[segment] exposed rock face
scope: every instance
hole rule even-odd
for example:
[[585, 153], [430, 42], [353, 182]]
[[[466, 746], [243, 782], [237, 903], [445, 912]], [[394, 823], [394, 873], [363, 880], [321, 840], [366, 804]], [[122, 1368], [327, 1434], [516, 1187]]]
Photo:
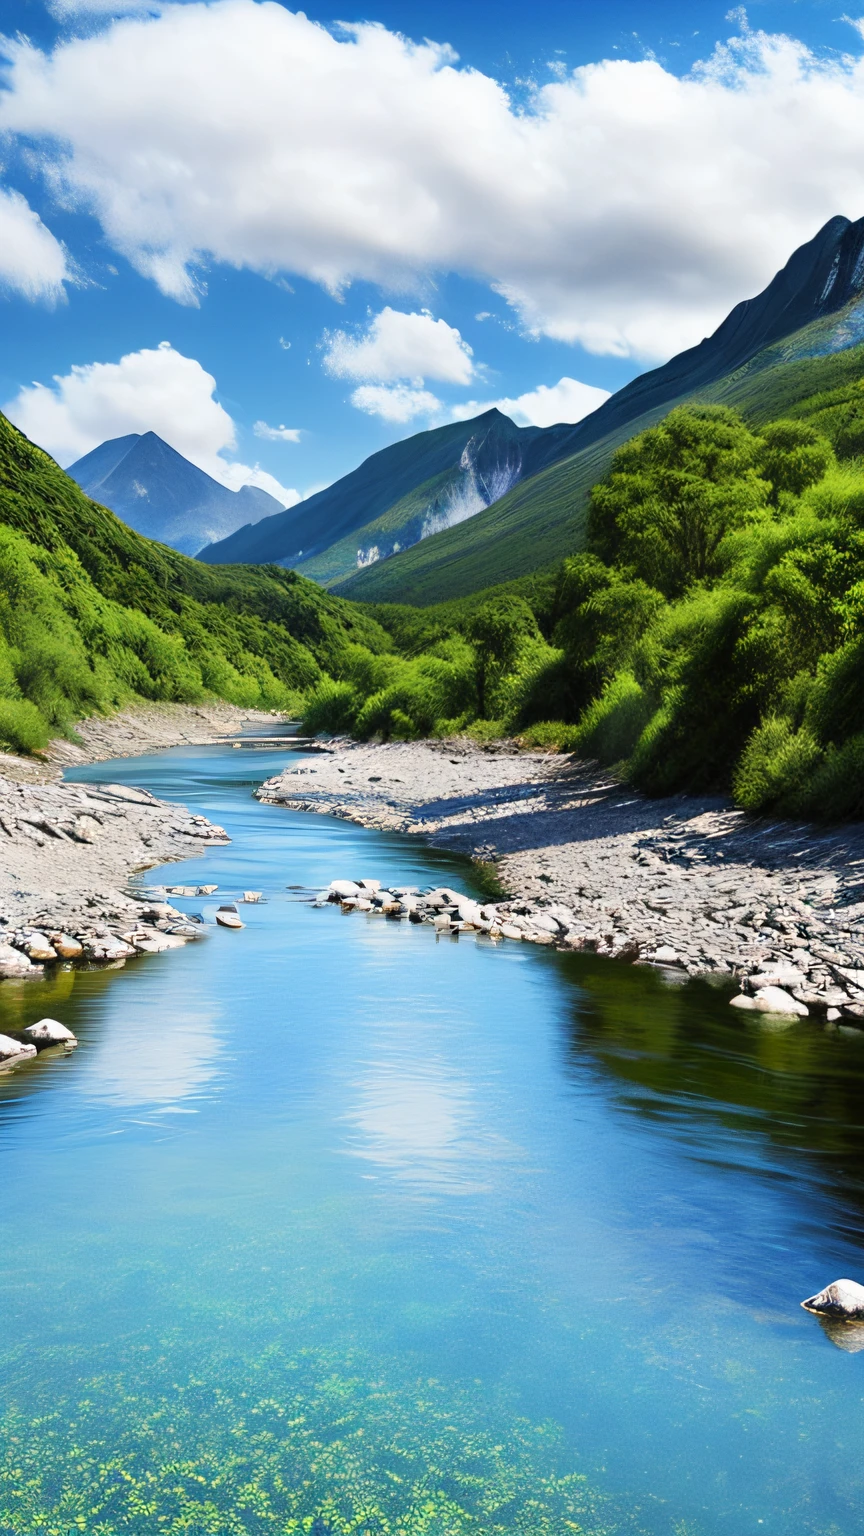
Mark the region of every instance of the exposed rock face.
[[784, 1013], [864, 1022], [864, 827], [825, 829], [750, 819], [717, 797], [648, 800], [596, 769], [565, 757], [517, 750], [513, 743], [495, 743], [486, 748], [461, 740], [379, 745], [332, 742], [332, 754], [288, 768], [257, 791], [264, 801], [343, 817], [363, 825], [423, 836], [429, 843], [495, 863], [499, 878], [513, 896], [498, 909], [509, 926], [546, 916], [558, 926], [545, 931], [556, 945], [676, 968], [684, 974], [738, 977], [745, 988], [737, 1005], [754, 1013], [776, 1005]]
[[828, 1318], [864, 1322], [864, 1286], [851, 1280], [844, 1278], [830, 1284], [817, 1294], [803, 1301], [801, 1305], [807, 1310]]

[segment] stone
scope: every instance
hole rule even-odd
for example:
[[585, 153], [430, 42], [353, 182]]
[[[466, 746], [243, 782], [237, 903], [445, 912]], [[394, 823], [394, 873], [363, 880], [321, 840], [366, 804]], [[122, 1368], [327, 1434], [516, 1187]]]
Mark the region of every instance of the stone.
[[739, 993], [730, 999], [730, 1005], [738, 1009], [748, 1011], [755, 1011], [757, 1006], [753, 997], [743, 993]]
[[244, 903], [251, 904], [260, 903], [263, 893], [255, 891], [244, 891], [242, 899]]
[[679, 963], [679, 954], [670, 946], [666, 945], [662, 945], [654, 951], [653, 959], [656, 963], [663, 964], [675, 965]]
[[780, 987], [768, 986], [759, 990], [753, 999], [755, 1008], [759, 1011], [772, 1014], [796, 1015], [802, 1017], [809, 1017], [809, 1009], [805, 1004], [794, 998]]
[[767, 988], [788, 988], [792, 989], [802, 987], [807, 981], [806, 974], [794, 966], [781, 963], [773, 966], [767, 966], [761, 971], [748, 977], [748, 985], [754, 993]]
[[218, 889], [218, 885], [204, 885], [197, 887], [196, 892], [197, 896], [208, 896], [214, 894]]
[[374, 910], [372, 901], [363, 897], [361, 897], [356, 900], [355, 906], [356, 910], [368, 912]]
[[532, 915], [531, 920], [532, 926], [553, 936], [557, 935], [560, 929], [560, 924], [552, 917], [546, 914], [539, 913]]
[[360, 889], [365, 892], [370, 896], [381, 889], [381, 882], [376, 879], [360, 879], [357, 883]]
[[84, 843], [94, 843], [100, 835], [102, 830], [100, 823], [94, 818], [85, 814], [76, 817], [71, 830], [72, 837], [77, 841]]
[[0, 977], [10, 977], [34, 974], [36, 969], [27, 955], [8, 944], [0, 944]]
[[864, 1286], [851, 1280], [844, 1278], [830, 1284], [817, 1294], [805, 1300], [801, 1304], [804, 1309], [822, 1316], [864, 1321]]
[[110, 935], [85, 940], [83, 947], [84, 956], [89, 960], [100, 963], [112, 962], [131, 957], [136, 953], [134, 946], [125, 941]]
[[523, 936], [521, 929], [510, 923], [503, 923], [500, 928], [500, 932], [503, 937], [513, 940], [521, 940]]
[[346, 880], [335, 880], [330, 883], [329, 889], [331, 893], [331, 898], [335, 900], [358, 896], [360, 891], [359, 886], [354, 881]]
[[68, 934], [60, 933], [53, 933], [49, 935], [49, 939], [57, 955], [63, 959], [77, 959], [83, 954], [83, 946], [78, 940]]
[[0, 1035], [0, 1062], [8, 1062], [37, 1055], [36, 1046], [30, 1043], [23, 1043], [4, 1035]]
[[58, 959], [58, 954], [56, 950], [50, 943], [46, 936], [40, 933], [31, 933], [25, 939], [23, 945], [24, 950], [30, 960], [36, 962], [48, 962]]
[[58, 1021], [46, 1018], [27, 1027], [22, 1033], [36, 1048], [62, 1044], [72, 1046], [77, 1045], [77, 1040], [72, 1031]]

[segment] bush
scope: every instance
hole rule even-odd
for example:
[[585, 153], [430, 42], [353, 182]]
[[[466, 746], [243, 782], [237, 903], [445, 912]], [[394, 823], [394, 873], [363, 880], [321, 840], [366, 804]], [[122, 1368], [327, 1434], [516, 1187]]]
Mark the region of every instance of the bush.
[[38, 708], [27, 700], [15, 699], [0, 699], [0, 743], [16, 752], [31, 754], [47, 747], [50, 734], [48, 725]]
[[753, 734], [746, 746], [734, 774], [733, 789], [736, 803], [751, 813], [775, 808], [790, 814], [798, 814], [806, 810], [810, 801], [810, 789], [813, 773], [823, 755], [821, 747], [806, 727], [795, 731], [788, 720], [772, 717], [763, 723]]
[[602, 695], [586, 710], [571, 740], [571, 748], [582, 756], [595, 758], [607, 765], [624, 761], [633, 753], [656, 709], [656, 701], [649, 696], [630, 672], [623, 672], [612, 680]]

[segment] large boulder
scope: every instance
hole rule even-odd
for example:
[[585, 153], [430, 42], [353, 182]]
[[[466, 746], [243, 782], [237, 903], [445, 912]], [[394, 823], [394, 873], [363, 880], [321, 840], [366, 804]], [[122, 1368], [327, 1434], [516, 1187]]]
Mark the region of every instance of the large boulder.
[[38, 1049], [61, 1044], [69, 1046], [77, 1045], [77, 1040], [72, 1031], [58, 1021], [46, 1018], [29, 1026], [22, 1032], [28, 1042]]
[[792, 1015], [806, 1017], [810, 1014], [807, 1006], [778, 986], [766, 986], [759, 989], [754, 996], [754, 1008], [758, 1011], [771, 1014]]
[[356, 882], [349, 880], [335, 880], [330, 883], [329, 889], [333, 900], [341, 900], [356, 897], [360, 894], [360, 887]]
[[821, 1316], [842, 1320], [864, 1322], [864, 1286], [851, 1280], [844, 1278], [830, 1284], [817, 1294], [801, 1302], [802, 1308]]

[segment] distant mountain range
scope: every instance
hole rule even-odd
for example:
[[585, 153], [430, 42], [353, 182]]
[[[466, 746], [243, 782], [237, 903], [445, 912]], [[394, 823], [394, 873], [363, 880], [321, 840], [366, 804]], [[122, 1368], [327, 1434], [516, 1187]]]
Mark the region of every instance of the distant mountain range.
[[707, 392], [769, 356], [773, 347], [828, 316], [838, 322], [811, 342], [816, 351], [842, 350], [860, 340], [857, 312], [864, 280], [864, 223], [837, 216], [796, 252], [760, 295], [737, 305], [710, 337], [625, 386], [579, 424], [520, 429], [498, 411], [413, 436], [370, 457], [354, 471], [300, 505], [243, 528], [200, 552], [206, 563], [274, 561], [292, 567], [349, 597], [428, 603], [527, 573], [578, 546], [587, 490], [604, 473], [615, 446], [683, 400]]
[[284, 510], [278, 500], [259, 488], [247, 486], [232, 492], [182, 456], [152, 431], [105, 441], [66, 470], [92, 499], [108, 507], [139, 533], [192, 555], [214, 541], [223, 539], [238, 528]]

